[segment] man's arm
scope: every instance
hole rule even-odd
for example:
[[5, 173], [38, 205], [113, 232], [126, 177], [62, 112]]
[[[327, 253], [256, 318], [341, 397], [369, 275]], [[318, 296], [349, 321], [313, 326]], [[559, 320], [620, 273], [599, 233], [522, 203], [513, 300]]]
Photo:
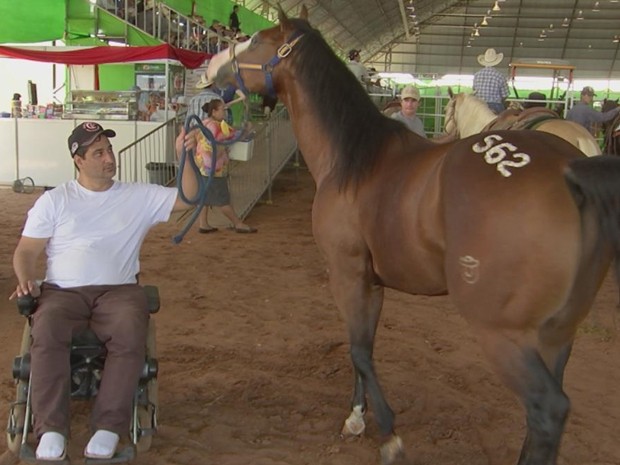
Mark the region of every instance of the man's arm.
[[620, 112], [620, 106], [613, 109], [603, 113], [592, 109], [591, 115], [593, 120], [598, 123], [608, 122], [614, 119]]
[[18, 281], [16, 289], [8, 299], [12, 299], [30, 294], [34, 297], [38, 297], [40, 290], [36, 280], [36, 264], [38, 258], [45, 248], [49, 238], [38, 239], [22, 236], [15, 250], [13, 257], [13, 263], [14, 271]]
[[235, 99], [225, 104], [225, 108], [228, 108], [237, 103], [240, 102], [244, 101], [246, 98], [245, 94], [240, 90], [238, 88], [235, 93], [238, 97]]

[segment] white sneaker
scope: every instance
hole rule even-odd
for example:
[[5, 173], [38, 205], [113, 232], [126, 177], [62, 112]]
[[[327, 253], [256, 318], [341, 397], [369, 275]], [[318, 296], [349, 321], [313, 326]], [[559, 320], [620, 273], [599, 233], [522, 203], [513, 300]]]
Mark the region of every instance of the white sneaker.
[[119, 442], [119, 435], [113, 432], [105, 430], [98, 430], [91, 438], [84, 451], [84, 455], [86, 458], [101, 459], [109, 459], [113, 457]]
[[66, 446], [67, 444], [66, 439], [62, 434], [55, 432], [46, 432], [41, 437], [35, 453], [36, 459], [44, 461], [63, 461], [66, 457]]

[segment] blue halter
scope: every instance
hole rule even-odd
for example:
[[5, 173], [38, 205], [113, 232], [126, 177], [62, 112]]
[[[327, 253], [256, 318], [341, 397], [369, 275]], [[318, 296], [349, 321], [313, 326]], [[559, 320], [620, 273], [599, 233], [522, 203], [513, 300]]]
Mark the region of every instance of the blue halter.
[[290, 54], [294, 47], [304, 34], [299, 31], [295, 31], [286, 42], [281, 45], [278, 49], [275, 56], [267, 63], [262, 65], [245, 63], [239, 63], [235, 54], [235, 47], [231, 47], [231, 61], [234, 74], [238, 87], [244, 94], [249, 95], [249, 92], [245, 85], [241, 74], [241, 70], [256, 70], [261, 71], [265, 74], [265, 78], [268, 94], [272, 97], [276, 97], [276, 93], [274, 87], [272, 73], [276, 65]]

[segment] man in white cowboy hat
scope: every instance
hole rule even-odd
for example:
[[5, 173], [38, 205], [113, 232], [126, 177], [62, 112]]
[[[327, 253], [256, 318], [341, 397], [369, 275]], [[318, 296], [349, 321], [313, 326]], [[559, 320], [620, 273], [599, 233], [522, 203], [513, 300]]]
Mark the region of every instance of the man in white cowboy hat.
[[596, 95], [593, 88], [589, 86], [584, 86], [580, 94], [580, 99], [569, 111], [566, 116], [566, 120], [575, 122], [585, 127], [588, 131], [594, 135], [595, 129], [594, 125], [597, 123], [603, 123], [613, 120], [620, 112], [620, 106], [617, 107], [604, 113], [594, 110], [591, 106]]
[[476, 96], [487, 103], [488, 107], [496, 114], [501, 113], [505, 108], [505, 99], [509, 96], [509, 91], [506, 77], [494, 68], [497, 65], [503, 60], [503, 53], [498, 53], [494, 48], [489, 48], [482, 54], [477, 57], [479, 64], [484, 67], [474, 75], [473, 84], [473, 89]]
[[195, 114], [202, 120], [207, 116], [202, 109], [203, 105], [215, 99], [220, 99], [224, 101], [227, 114], [227, 122], [232, 125], [232, 114], [230, 107], [236, 103], [243, 101], [246, 97], [244, 93], [233, 86], [229, 86], [225, 89], [220, 89], [214, 85], [213, 79], [207, 79], [206, 74], [203, 74], [195, 87], [203, 91], [191, 99], [188, 108], [187, 116]]
[[212, 100], [223, 98], [213, 90], [213, 80], [208, 80], [204, 72], [195, 86], [197, 89], [201, 89], [201, 92], [193, 97], [190, 101], [188, 106], [187, 117], [194, 115], [198, 116], [202, 121], [206, 116], [202, 110], [202, 106]]

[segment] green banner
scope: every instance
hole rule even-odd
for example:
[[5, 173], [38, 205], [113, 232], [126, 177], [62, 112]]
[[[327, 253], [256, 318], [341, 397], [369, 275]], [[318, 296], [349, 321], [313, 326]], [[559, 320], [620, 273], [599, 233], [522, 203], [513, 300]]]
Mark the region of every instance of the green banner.
[[0, 43], [30, 43], [57, 40], [62, 38], [64, 33], [66, 10], [66, 0], [0, 0]]

